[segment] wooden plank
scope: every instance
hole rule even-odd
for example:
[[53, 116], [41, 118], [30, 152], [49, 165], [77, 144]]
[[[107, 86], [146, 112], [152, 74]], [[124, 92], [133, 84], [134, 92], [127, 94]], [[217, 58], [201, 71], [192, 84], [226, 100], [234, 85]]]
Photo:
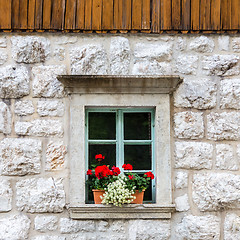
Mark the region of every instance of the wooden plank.
[[42, 29], [42, 24], [43, 8], [43, 0], [36, 0], [35, 5], [36, 3], [35, 8], [35, 29]]
[[239, 26], [240, 10], [240, 1], [238, 0], [232, 0], [231, 3], [231, 28], [232, 30], [239, 29], [240, 24]]
[[122, 10], [123, 6], [123, 1], [125, 0], [114, 0], [114, 16], [113, 14], [114, 18], [114, 24], [113, 29], [118, 29], [116, 30], [122, 29], [123, 21], [123, 8]]
[[92, 30], [101, 30], [101, 26], [102, 20], [101, 22], [102, 16], [102, 0], [91, 0], [93, 1], [92, 4]]
[[5, 7], [0, 7], [0, 29], [11, 29], [11, 1], [9, 0], [0, 0], [0, 6], [4, 6]]
[[20, 8], [20, 4], [19, 0], [12, 0], [12, 29], [19, 29], [19, 16]]
[[35, 0], [29, 0], [28, 3], [28, 29], [33, 30], [35, 26]]
[[152, 15], [151, 13], [152, 20], [151, 25], [151, 29], [153, 33], [159, 33], [160, 31], [160, 0], [152, 0]]
[[85, 24], [85, 1], [83, 0], [77, 0], [76, 13], [76, 29], [80, 29], [83, 30], [85, 25], [84, 22]]
[[27, 23], [28, 17], [28, 0], [20, 0], [19, 3], [19, 28], [22, 29], [27, 29], [28, 21]]
[[102, 29], [105, 30], [109, 30], [113, 29], [113, 0], [103, 0], [103, 4], [102, 21]]
[[182, 28], [181, 19], [181, 0], [172, 0], [172, 25], [173, 29], [174, 29], [178, 30]]
[[85, 30], [91, 30], [92, 28], [92, 0], [85, 0]]
[[221, 26], [222, 30], [231, 30], [231, 0], [223, 0], [221, 4]]
[[150, 23], [151, 9], [150, 11], [151, 7], [151, 3], [150, 0], [142, 0], [142, 25], [141, 29], [144, 30], [149, 30], [150, 28]]
[[211, 0], [211, 29], [214, 30], [219, 30], [221, 27], [221, 15], [220, 17], [221, 9], [221, 0]]
[[64, 20], [63, 18], [64, 14], [64, 10], [63, 6], [65, 6], [65, 1], [63, 0], [54, 0], [52, 3], [52, 15], [51, 28], [54, 29], [59, 30], [63, 29], [63, 24]]
[[132, 0], [132, 29], [136, 30], [140, 30], [141, 28], [142, 12], [142, 1], [140, 0]]
[[210, 19], [211, 11], [211, 1], [209, 0], [201, 0], [200, 11], [200, 30], [211, 30], [211, 23], [210, 25], [211, 17]]
[[190, 0], [182, 0], [182, 30], [190, 30], [191, 24], [191, 4]]
[[43, 29], [50, 29], [51, 27], [51, 18], [52, 4], [52, 0], [44, 0], [43, 3]]
[[191, 0], [191, 29], [193, 30], [197, 30], [197, 32], [200, 28], [200, 0]]
[[75, 29], [76, 10], [76, 0], [66, 0], [66, 4], [65, 17], [65, 29]]
[[131, 30], [132, 24], [132, 5], [134, 8], [134, 4], [133, 6], [131, 0], [119, 0], [120, 4], [120, 10], [122, 18], [121, 23], [121, 28], [119, 29], [127, 30]]
[[161, 0], [161, 13], [160, 20], [161, 18], [160, 23], [162, 31], [163, 30], [168, 30], [172, 29], [172, 22], [171, 24], [172, 16], [172, 11], [171, 13], [172, 7], [172, 0]]

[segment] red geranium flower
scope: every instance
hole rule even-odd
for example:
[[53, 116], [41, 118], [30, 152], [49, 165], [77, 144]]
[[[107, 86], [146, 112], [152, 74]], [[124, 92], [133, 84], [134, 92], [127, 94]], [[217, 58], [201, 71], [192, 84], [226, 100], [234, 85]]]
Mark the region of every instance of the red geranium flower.
[[144, 177], [151, 178], [151, 180], [154, 179], [154, 174], [153, 173], [149, 171], [150, 172], [145, 173], [144, 176]]
[[113, 166], [112, 169], [113, 174], [114, 176], [118, 176], [120, 173], [120, 169], [117, 167]]
[[92, 170], [90, 168], [87, 172], [87, 175], [92, 175]]
[[132, 175], [128, 175], [129, 180], [133, 180], [135, 177]]
[[131, 164], [123, 164], [122, 168], [125, 170], [133, 170], [133, 168]]
[[96, 156], [95, 154], [95, 159], [99, 161], [99, 162], [105, 159], [105, 158], [106, 157], [101, 154], [97, 154]]
[[95, 172], [96, 177], [99, 179], [101, 179], [110, 175], [112, 175], [110, 169], [105, 165], [101, 166], [96, 167]]

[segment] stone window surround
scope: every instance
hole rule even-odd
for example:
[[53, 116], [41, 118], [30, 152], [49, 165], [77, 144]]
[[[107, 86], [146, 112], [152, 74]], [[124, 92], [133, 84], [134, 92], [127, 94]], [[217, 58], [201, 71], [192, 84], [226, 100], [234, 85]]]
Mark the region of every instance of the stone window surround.
[[[85, 75], [63, 75], [58, 78], [64, 85], [70, 100], [70, 106], [69, 147], [70, 168], [69, 205], [70, 217], [74, 219], [167, 219], [171, 218], [171, 213], [176, 209], [172, 202], [171, 169], [171, 147], [170, 114], [170, 96], [182, 80], [179, 76], [117, 76]], [[91, 204], [85, 204], [85, 113], [86, 107], [132, 107], [155, 107], [155, 130], [156, 186], [156, 204], [129, 205], [121, 208], [117, 207]]]

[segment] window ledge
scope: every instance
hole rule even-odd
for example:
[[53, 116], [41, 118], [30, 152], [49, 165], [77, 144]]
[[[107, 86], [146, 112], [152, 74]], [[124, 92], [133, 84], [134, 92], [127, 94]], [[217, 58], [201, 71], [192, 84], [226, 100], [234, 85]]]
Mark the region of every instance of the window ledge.
[[175, 205], [168, 205], [146, 204], [132, 204], [122, 207], [109, 206], [98, 204], [97, 205], [93, 204], [88, 204], [75, 207], [69, 207], [70, 215], [71, 219], [171, 219], [171, 213], [175, 211]]

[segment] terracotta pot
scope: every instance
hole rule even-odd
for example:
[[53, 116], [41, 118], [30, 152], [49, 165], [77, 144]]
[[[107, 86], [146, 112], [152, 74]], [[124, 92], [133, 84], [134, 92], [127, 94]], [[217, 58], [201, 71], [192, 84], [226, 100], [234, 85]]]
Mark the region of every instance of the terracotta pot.
[[135, 194], [132, 195], [136, 197], [136, 199], [135, 199], [130, 203], [135, 204], [143, 204], [143, 199], [145, 190], [142, 190], [142, 192], [139, 192], [139, 190], [137, 190], [136, 189]]
[[101, 204], [102, 200], [100, 197], [101, 195], [102, 197], [105, 192], [105, 190], [102, 190], [92, 189], [93, 194], [94, 198], [94, 199], [95, 204]]

